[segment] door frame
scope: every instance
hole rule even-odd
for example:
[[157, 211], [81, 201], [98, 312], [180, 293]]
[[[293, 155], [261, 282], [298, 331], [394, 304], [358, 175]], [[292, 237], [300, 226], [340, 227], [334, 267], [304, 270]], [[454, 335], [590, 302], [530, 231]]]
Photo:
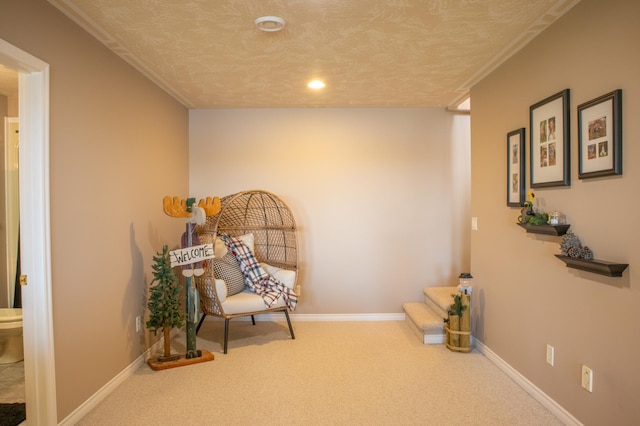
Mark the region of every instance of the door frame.
[[28, 425], [57, 425], [57, 419], [54, 340], [52, 306], [49, 183], [49, 65], [26, 52], [0, 39], [0, 62], [20, 73], [19, 82], [20, 159], [19, 164], [20, 208], [21, 270], [23, 275], [27, 276], [28, 283], [22, 287], [23, 315], [23, 328], [26, 406]]

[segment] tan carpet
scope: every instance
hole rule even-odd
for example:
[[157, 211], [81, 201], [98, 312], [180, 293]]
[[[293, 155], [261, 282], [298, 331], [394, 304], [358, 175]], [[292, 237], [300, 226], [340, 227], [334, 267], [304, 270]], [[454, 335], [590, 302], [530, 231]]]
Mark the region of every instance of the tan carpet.
[[[440, 345], [424, 346], [403, 321], [363, 322], [293, 322], [296, 340], [289, 339], [286, 323], [258, 322], [255, 327], [249, 321], [232, 320], [228, 354], [222, 354], [223, 322], [206, 320], [199, 334], [196, 347], [214, 352], [215, 361], [160, 371], [142, 367], [80, 421], [79, 425], [534, 425], [558, 425], [563, 424], [479, 352], [455, 353]], [[172, 340], [176, 352], [184, 352], [184, 334]]]

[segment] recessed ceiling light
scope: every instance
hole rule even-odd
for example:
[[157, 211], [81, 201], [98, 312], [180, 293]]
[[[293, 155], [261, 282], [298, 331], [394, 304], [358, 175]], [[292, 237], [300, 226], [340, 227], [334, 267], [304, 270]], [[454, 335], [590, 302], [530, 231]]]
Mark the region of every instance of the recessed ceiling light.
[[255, 19], [254, 23], [258, 29], [267, 32], [274, 32], [282, 30], [286, 26], [286, 21], [282, 18], [275, 16], [263, 16]]
[[321, 89], [325, 87], [325, 83], [319, 80], [314, 80], [310, 82], [309, 82], [307, 86], [312, 89]]

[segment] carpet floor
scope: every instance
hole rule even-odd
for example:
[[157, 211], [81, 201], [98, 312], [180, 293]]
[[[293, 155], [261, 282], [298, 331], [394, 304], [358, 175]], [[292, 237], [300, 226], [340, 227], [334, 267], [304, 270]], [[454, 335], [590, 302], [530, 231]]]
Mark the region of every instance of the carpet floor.
[[[79, 421], [78, 425], [280, 425], [562, 425], [559, 420], [479, 352], [461, 353], [451, 352], [442, 345], [423, 345], [403, 321], [364, 322], [293, 322], [296, 340], [290, 339], [286, 323], [268, 322], [230, 321], [229, 354], [221, 354], [224, 322], [207, 319], [197, 337], [197, 348], [212, 351], [216, 360], [156, 372], [144, 365]], [[176, 353], [185, 352], [185, 334], [181, 334], [171, 340]]]

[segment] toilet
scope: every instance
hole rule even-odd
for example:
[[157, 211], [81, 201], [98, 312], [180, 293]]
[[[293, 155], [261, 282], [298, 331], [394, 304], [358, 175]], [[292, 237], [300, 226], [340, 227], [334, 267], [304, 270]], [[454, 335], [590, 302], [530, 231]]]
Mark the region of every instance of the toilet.
[[22, 361], [24, 357], [23, 352], [23, 332], [22, 309], [16, 308], [0, 308], [0, 364], [8, 364]]

